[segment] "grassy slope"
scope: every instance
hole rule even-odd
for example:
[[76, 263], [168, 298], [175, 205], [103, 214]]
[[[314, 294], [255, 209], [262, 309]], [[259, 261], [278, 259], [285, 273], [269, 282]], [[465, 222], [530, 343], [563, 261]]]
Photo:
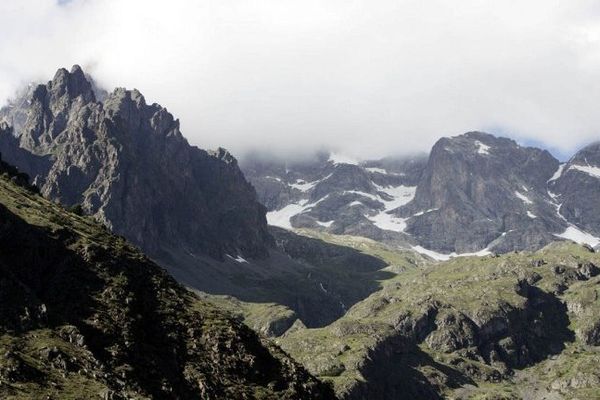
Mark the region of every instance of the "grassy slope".
[[[426, 337], [414, 338], [418, 346], [404, 351], [405, 364], [410, 364], [405, 380], [412, 374], [424, 377], [444, 396], [460, 398], [533, 398], [546, 390], [553, 391], [554, 395], [577, 396], [581, 398], [600, 398], [600, 372], [591, 366], [600, 362], [599, 348], [583, 344], [582, 335], [600, 321], [599, 277], [584, 281], [568, 277], [582, 264], [590, 262], [600, 266], [600, 255], [574, 244], [556, 243], [536, 253], [509, 254], [499, 257], [459, 258], [443, 263], [425, 263], [422, 268], [395, 268], [399, 275], [383, 282], [383, 289], [357, 304], [342, 318], [327, 327], [316, 329], [295, 329], [277, 340], [283, 348], [307, 366], [310, 371], [334, 383], [337, 392], [344, 396], [367, 379], [363, 373], [378, 346], [398, 334], [398, 321], [428, 314], [433, 304], [438, 316], [445, 313], [452, 316], [463, 314], [480, 325], [489, 324], [495, 317], [510, 314], [510, 310], [522, 310], [529, 306], [527, 297], [514, 288], [522, 281], [529, 281], [545, 295], [565, 291], [557, 296], [561, 302], [568, 301], [569, 326], [563, 328], [565, 337], [557, 338], [567, 346], [558, 356], [547, 355], [533, 365], [513, 372], [505, 363], [496, 363], [439, 345], [445, 341], [453, 342], [443, 331], [423, 332]], [[395, 253], [384, 246], [367, 240], [319, 235], [323, 239], [351, 246], [384, 259], [392, 265], [402, 264], [404, 255]], [[578, 333], [574, 341], [567, 339], [570, 331]], [[556, 266], [563, 266], [567, 272], [556, 273]], [[545, 260], [536, 265], [535, 260]]]
[[161, 269], [121, 238], [113, 236], [89, 218], [77, 216], [10, 182], [6, 175], [0, 178], [0, 398], [13, 399], [47, 398], [74, 399], [125, 397], [133, 398], [330, 398], [332, 393], [277, 348], [261, 339], [235, 319], [184, 289]]

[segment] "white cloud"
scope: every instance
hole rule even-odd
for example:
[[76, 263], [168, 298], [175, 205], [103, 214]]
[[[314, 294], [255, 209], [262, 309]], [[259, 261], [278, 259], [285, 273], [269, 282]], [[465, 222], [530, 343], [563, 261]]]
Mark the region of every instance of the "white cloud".
[[160, 1], [106, 0], [73, 0], [63, 5], [47, 0], [20, 0], [0, 3], [0, 98], [6, 98], [27, 80], [47, 81], [58, 67], [79, 63], [107, 87], [122, 86], [139, 88], [150, 102], [159, 102], [181, 119], [183, 134], [200, 147], [225, 146], [237, 153], [253, 147], [292, 151], [320, 146], [333, 147], [357, 157], [426, 150], [441, 136], [494, 127], [521, 139], [539, 141], [566, 152], [600, 136], [600, 8], [595, 1], [471, 1], [265, 0], [182, 0]]

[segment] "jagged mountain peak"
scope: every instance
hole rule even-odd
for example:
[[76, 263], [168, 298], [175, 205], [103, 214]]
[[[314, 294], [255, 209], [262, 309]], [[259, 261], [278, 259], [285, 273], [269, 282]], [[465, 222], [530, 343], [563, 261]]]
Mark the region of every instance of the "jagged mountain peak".
[[220, 147], [219, 147], [215, 150], [209, 150], [208, 152], [209, 154], [226, 163], [232, 165], [237, 166], [237, 160], [227, 149]]
[[74, 65], [69, 73], [68, 69], [62, 68], [58, 69], [53, 79], [46, 86], [53, 97], [61, 97], [66, 95], [69, 99], [73, 100], [80, 96], [81, 96], [84, 102], [93, 102], [96, 100], [94, 92], [92, 88], [92, 84], [88, 79], [79, 65]]
[[0, 138], [0, 149], [9, 161], [30, 174], [45, 196], [68, 205], [81, 204], [86, 211], [94, 215], [117, 233], [122, 234], [156, 258], [165, 260], [165, 266], [179, 252], [222, 258], [226, 254], [242, 255], [247, 258], [265, 257], [272, 240], [267, 232], [264, 208], [256, 201], [256, 194], [239, 169], [234, 157], [226, 151], [207, 152], [190, 145], [180, 132], [178, 120], [159, 104], [148, 104], [138, 89], [116, 88], [100, 102], [95, 97], [93, 80], [77, 65], [70, 70], [60, 68], [51, 82], [36, 87], [31, 99], [15, 101], [0, 112], [0, 117], [14, 128], [14, 138], [4, 132]]

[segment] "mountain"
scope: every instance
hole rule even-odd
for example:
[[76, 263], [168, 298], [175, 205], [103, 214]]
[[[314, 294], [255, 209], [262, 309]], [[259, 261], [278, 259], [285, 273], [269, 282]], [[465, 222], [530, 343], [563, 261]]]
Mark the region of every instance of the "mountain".
[[559, 206], [558, 211], [562, 217], [576, 226], [571, 228], [574, 234], [577, 226], [595, 236], [600, 236], [600, 202], [596, 199], [600, 199], [600, 143], [594, 143], [577, 152], [567, 163], [562, 164], [550, 181], [550, 194]]
[[422, 157], [402, 159], [387, 159], [362, 163], [334, 154], [321, 153], [311, 158], [295, 162], [278, 161], [259, 155], [251, 155], [243, 158], [241, 165], [246, 176], [256, 188], [259, 200], [265, 204], [269, 211], [267, 217], [269, 224], [286, 228], [310, 228], [337, 234], [365, 236], [377, 240], [383, 240], [404, 243], [412, 239], [403, 233], [405, 222], [388, 213], [396, 208], [410, 201], [414, 195], [415, 186], [424, 168], [426, 160]]
[[433, 147], [426, 168], [417, 186], [414, 199], [403, 207], [395, 211], [396, 215], [408, 218], [406, 232], [412, 235], [423, 247], [444, 253], [469, 253], [487, 249], [497, 252], [539, 248], [556, 239], [552, 234], [564, 232], [566, 225], [565, 221], [557, 214], [553, 199], [548, 193], [547, 183], [559, 166], [559, 162], [546, 151], [540, 149], [521, 146], [511, 140], [477, 132], [472, 132], [457, 137], [440, 139]]
[[126, 237], [153, 257], [165, 259], [181, 253], [205, 254], [222, 260], [226, 254], [251, 258], [265, 258], [273, 241], [267, 231], [263, 206], [258, 203], [252, 186], [246, 181], [233, 156], [224, 149], [208, 152], [189, 145], [179, 130], [179, 122], [164, 108], [156, 104], [149, 105], [138, 90], [115, 89], [111, 94], [100, 93], [100, 102], [92, 80], [76, 65], [70, 72], [61, 68], [48, 84], [33, 85], [19, 98], [0, 111], [0, 120], [4, 120], [5, 128], [0, 138], [0, 150], [6, 160], [29, 174], [44, 196], [70, 206], [80, 204], [86, 212], [98, 218], [116, 233]]
[[138, 246], [180, 282], [203, 295], [210, 294], [209, 299], [238, 313], [253, 327], [268, 335], [281, 334], [298, 319], [308, 327], [324, 326], [343, 315], [347, 308], [379, 288], [378, 280], [390, 274], [380, 270], [386, 266], [380, 259], [365, 256], [358, 251], [310, 240], [295, 234], [267, 229], [264, 207], [258, 203], [254, 188], [246, 181], [234, 157], [225, 150], [208, 152], [189, 145], [179, 130], [179, 123], [162, 107], [156, 104], [148, 105], [137, 90], [116, 89], [111, 93], [101, 92], [77, 65], [70, 72], [60, 68], [52, 81], [42, 85], [32, 85], [0, 112], [0, 151], [3, 157], [30, 175], [45, 197], [69, 207], [81, 206], [84, 212], [105, 224], [112, 232], [121, 235]]
[[408, 157], [375, 161], [357, 162], [334, 154], [322, 155], [296, 163], [279, 162], [255, 155], [242, 160], [242, 169], [257, 189], [259, 200], [268, 207], [268, 223], [288, 228], [308, 228], [335, 234], [347, 234], [363, 236], [405, 248], [409, 248], [438, 259], [446, 259], [453, 255], [475, 253], [482, 254], [538, 249], [554, 241], [568, 239], [595, 245], [600, 244], [596, 236], [600, 230], [597, 216], [598, 167], [600, 158], [599, 145], [593, 145], [584, 149], [565, 165], [561, 165], [548, 151], [519, 145], [515, 141], [480, 132], [470, 132], [456, 137], [440, 139], [433, 147], [428, 157]]
[[244, 325], [193, 294], [177, 283], [164, 271], [122, 238], [111, 234], [92, 218], [79, 216], [31, 191], [24, 174], [0, 161], [0, 397], [4, 399], [89, 399], [93, 398], [114, 399], [198, 399], [248, 398], [275, 399], [333, 399], [331, 389], [319, 382], [275, 346], [260, 338]]

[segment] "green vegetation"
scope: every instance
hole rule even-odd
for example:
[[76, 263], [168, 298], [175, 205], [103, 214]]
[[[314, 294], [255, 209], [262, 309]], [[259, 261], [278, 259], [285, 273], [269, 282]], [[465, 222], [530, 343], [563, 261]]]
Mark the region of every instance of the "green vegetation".
[[293, 329], [277, 339], [277, 343], [315, 374], [333, 383], [340, 397], [359, 398], [364, 395], [377, 396], [376, 386], [386, 387], [388, 398], [394, 398], [392, 393], [422, 393], [433, 390], [429, 397], [516, 399], [537, 392], [549, 391], [561, 396], [587, 398], [600, 398], [600, 372], [592, 366], [597, 362], [600, 327], [599, 276], [600, 255], [572, 243], [555, 243], [535, 253], [522, 252], [496, 256], [456, 258], [442, 263], [417, 261], [407, 263], [406, 253], [393, 251], [383, 245], [366, 239], [331, 236], [305, 231], [303, 233], [338, 244], [344, 244], [384, 259], [395, 266], [396, 276], [381, 282], [383, 288], [354, 305], [345, 316], [326, 327], [318, 329]]
[[178, 398], [185, 399], [258, 398], [262, 399], [333, 398], [330, 389], [315, 379], [279, 349], [253, 332], [227, 313], [204, 301], [178, 284], [165, 272], [122, 238], [113, 235], [91, 218], [78, 215], [44, 199], [25, 185], [19, 186], [9, 176], [0, 179], [0, 399], [117, 399]]

